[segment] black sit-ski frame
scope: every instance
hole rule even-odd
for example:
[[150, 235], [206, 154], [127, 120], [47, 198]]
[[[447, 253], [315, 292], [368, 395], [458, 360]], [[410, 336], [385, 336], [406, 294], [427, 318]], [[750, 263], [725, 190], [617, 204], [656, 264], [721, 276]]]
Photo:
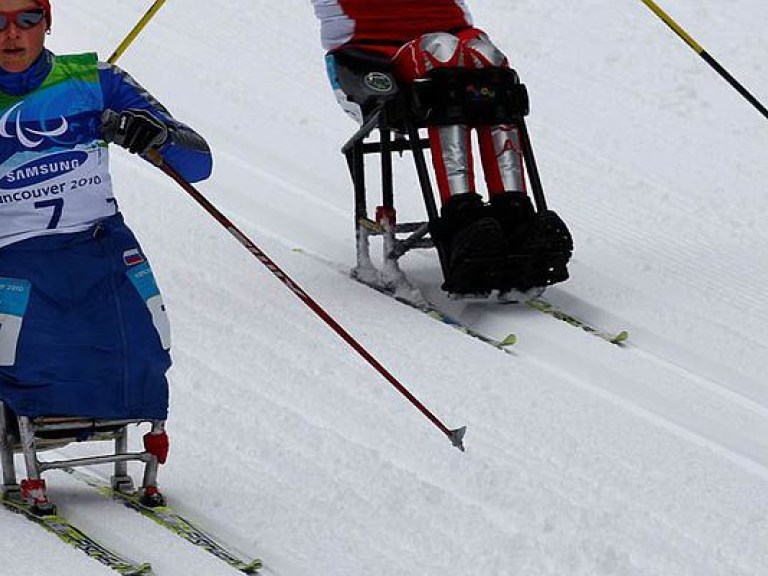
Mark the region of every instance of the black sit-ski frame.
[[[509, 69], [437, 69], [424, 79], [377, 100], [368, 98], [369, 110], [361, 127], [343, 147], [354, 188], [355, 200], [355, 231], [357, 250], [357, 267], [352, 273], [373, 267], [369, 253], [369, 236], [383, 236], [384, 259], [383, 284], [398, 282], [402, 277], [397, 260], [412, 248], [436, 248], [443, 272], [447, 269], [445, 246], [437, 238], [439, 214], [424, 151], [429, 148], [429, 142], [419, 131], [431, 125], [465, 124], [473, 126], [506, 124], [513, 126], [519, 134], [527, 178], [538, 214], [547, 210], [543, 189], [524, 117], [529, 113], [526, 87], [518, 82], [516, 71]], [[393, 153], [412, 153], [426, 209], [427, 222], [392, 223], [389, 215], [394, 214]], [[369, 154], [379, 154], [381, 165], [381, 202], [376, 218], [369, 218], [364, 157]], [[481, 87], [495, 96], [476, 99]], [[377, 141], [368, 140], [376, 129], [380, 135]]]

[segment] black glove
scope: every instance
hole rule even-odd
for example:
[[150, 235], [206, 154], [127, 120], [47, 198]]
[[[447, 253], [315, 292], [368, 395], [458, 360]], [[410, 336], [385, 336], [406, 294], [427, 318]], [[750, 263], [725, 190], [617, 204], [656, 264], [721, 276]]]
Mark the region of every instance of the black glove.
[[168, 129], [166, 125], [146, 110], [138, 109], [127, 109], [119, 114], [107, 109], [102, 116], [102, 130], [105, 140], [116, 144], [128, 149], [131, 153], [144, 154], [163, 145], [168, 137]]

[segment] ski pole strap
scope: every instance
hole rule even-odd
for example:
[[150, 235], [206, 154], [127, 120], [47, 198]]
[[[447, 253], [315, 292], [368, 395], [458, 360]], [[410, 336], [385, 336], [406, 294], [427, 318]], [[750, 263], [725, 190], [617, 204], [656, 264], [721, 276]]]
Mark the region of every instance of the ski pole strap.
[[107, 63], [114, 64], [120, 57], [141, 32], [148, 23], [160, 9], [164, 4], [166, 0], [156, 0], [150, 8], [134, 27], [120, 44], [109, 58]]
[[768, 120], [768, 109], [758, 100], [715, 59], [680, 26], [660, 7], [652, 0], [640, 0], [652, 11], [684, 41], [709, 65]]

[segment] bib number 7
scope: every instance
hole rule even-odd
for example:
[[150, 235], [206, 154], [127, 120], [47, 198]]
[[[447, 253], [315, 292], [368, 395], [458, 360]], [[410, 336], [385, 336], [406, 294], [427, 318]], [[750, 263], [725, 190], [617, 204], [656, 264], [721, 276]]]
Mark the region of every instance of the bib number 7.
[[64, 201], [61, 197], [55, 199], [45, 200], [34, 203], [35, 209], [53, 208], [53, 212], [50, 220], [47, 226], [47, 229], [55, 229], [58, 225], [63, 211]]

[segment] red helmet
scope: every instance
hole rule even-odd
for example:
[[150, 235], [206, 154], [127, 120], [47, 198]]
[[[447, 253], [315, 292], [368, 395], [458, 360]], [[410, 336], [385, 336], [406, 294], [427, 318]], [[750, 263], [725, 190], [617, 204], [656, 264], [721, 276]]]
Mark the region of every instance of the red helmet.
[[47, 26], [50, 30], [52, 20], [51, 13], [51, 6], [49, 0], [36, 0], [37, 3], [42, 7], [45, 12], [45, 15]]

